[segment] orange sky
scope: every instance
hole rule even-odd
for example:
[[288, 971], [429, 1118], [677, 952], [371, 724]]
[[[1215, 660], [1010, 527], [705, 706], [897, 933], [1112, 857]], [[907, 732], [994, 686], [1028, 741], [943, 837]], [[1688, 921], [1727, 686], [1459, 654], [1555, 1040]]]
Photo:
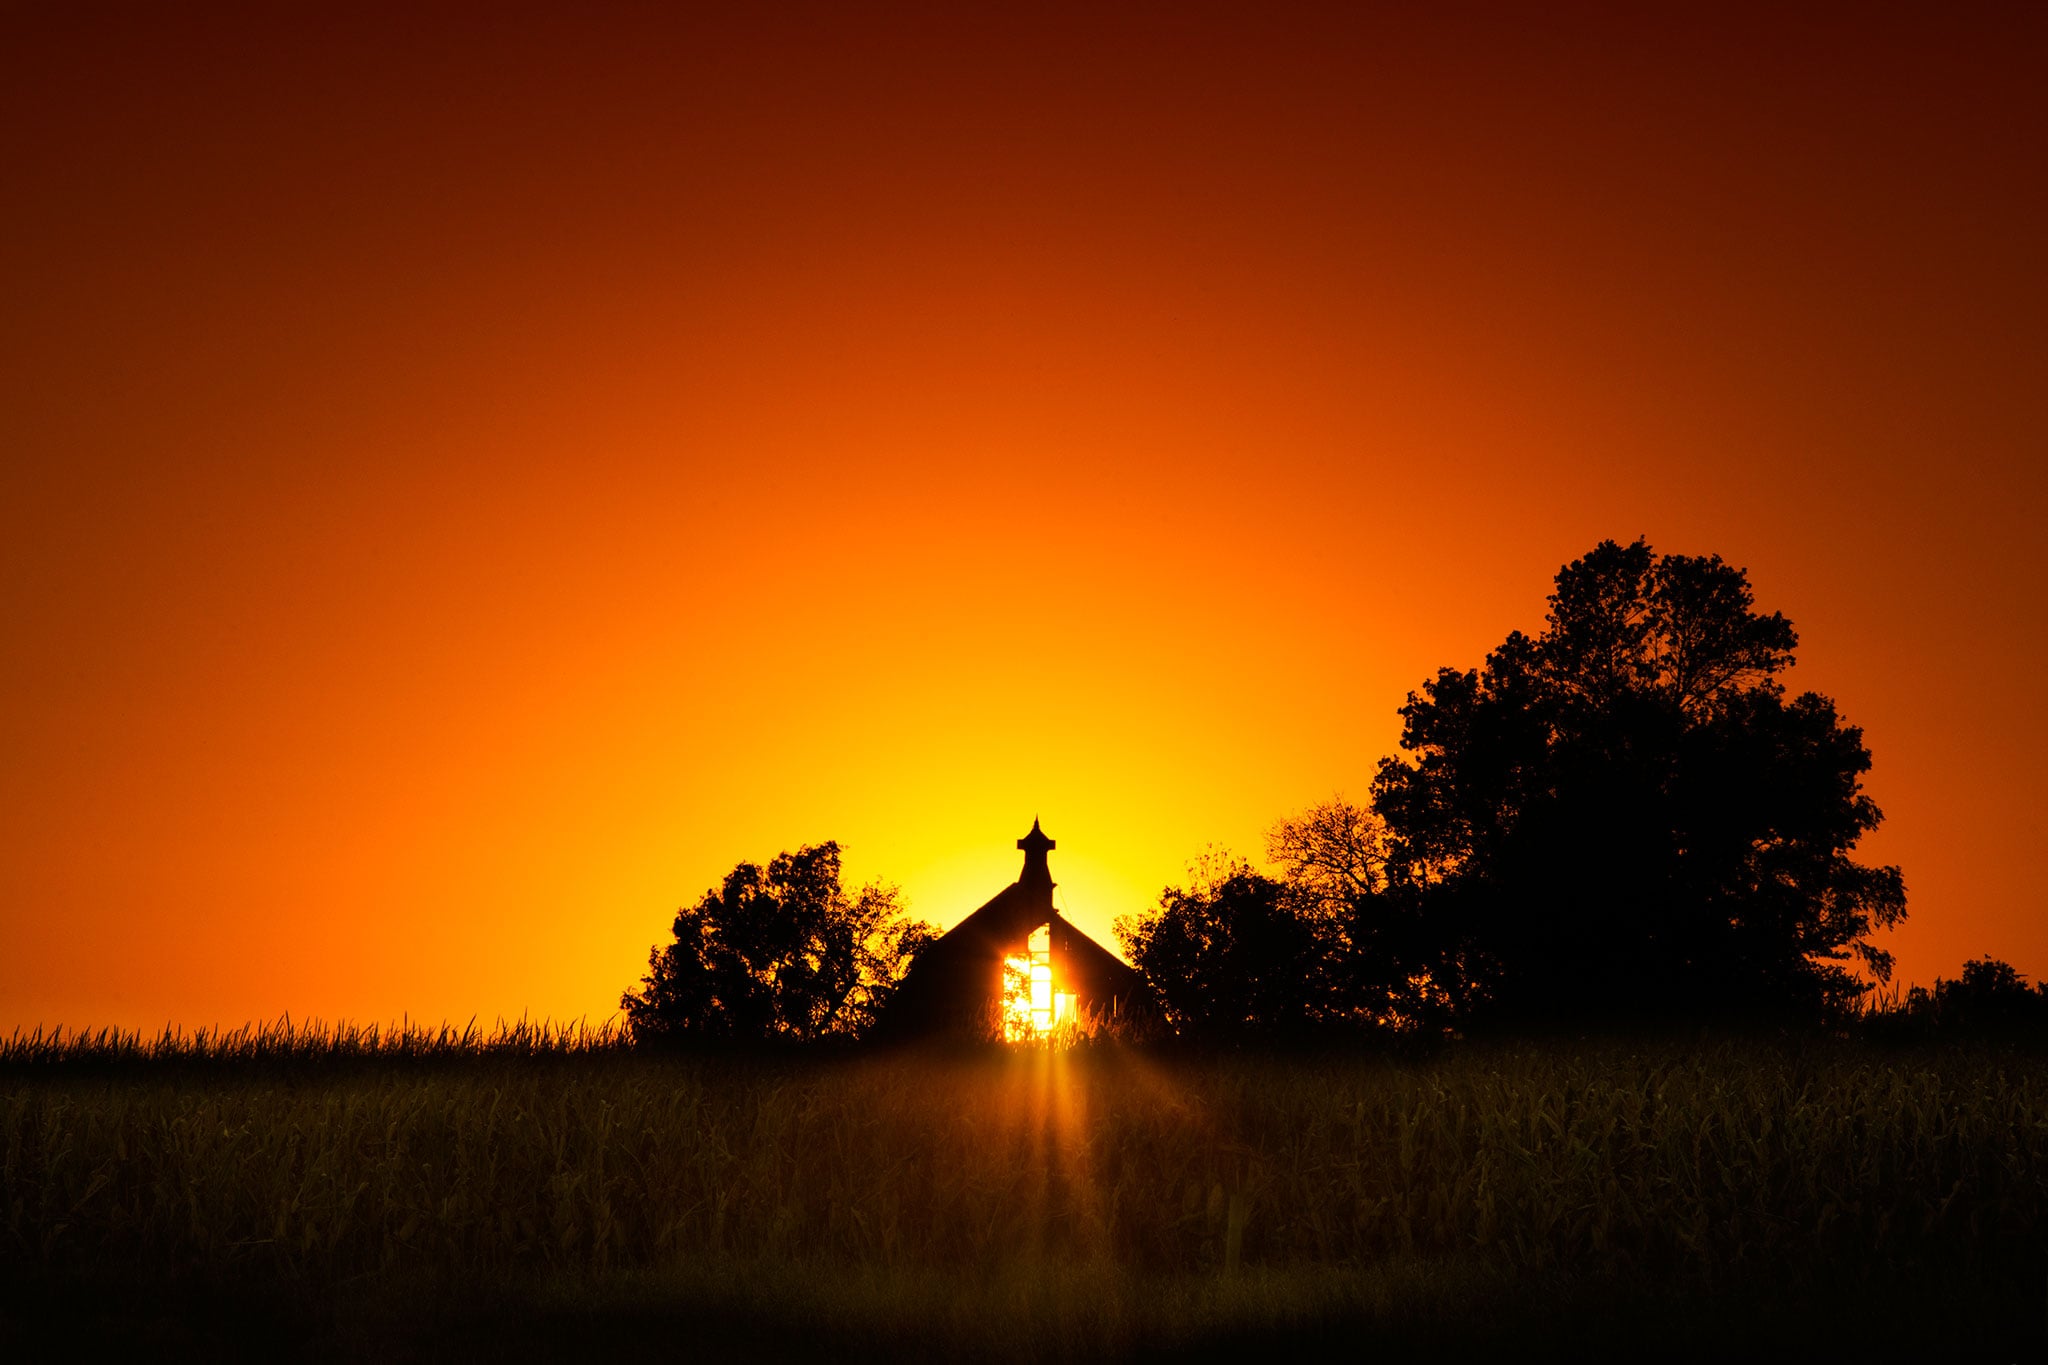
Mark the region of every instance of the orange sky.
[[1730, 558], [1802, 635], [1793, 685], [1831, 694], [1877, 756], [1868, 787], [1890, 817], [1865, 854], [1904, 865], [1913, 916], [1889, 943], [1920, 982], [1987, 951], [2048, 974], [2037, 785], [2048, 751], [2037, 695], [2048, 654], [2040, 597], [2048, 393], [2048, 117], [2039, 90], [2048, 26], [2013, 7], [1644, 15], [1546, 6], [1401, 19], [1176, 4], [964, 17], [971, 7], [535, 10], [480, 4], [421, 16], [350, 5], [17, 7], [0, 50], [0, 462], [0, 1025], [609, 1014], [673, 914], [737, 861], [828, 838], [947, 925], [1016, 875], [1015, 838], [1043, 815], [1065, 906], [1101, 938], [1211, 842], [1255, 855], [1271, 822], [1336, 791], [1362, 797], [1406, 689], [1540, 621], [1551, 574], [1605, 536]]

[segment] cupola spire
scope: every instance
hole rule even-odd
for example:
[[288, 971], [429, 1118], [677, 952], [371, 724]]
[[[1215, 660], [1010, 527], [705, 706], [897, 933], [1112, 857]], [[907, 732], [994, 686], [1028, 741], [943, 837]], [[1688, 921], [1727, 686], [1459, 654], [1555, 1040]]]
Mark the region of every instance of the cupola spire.
[[1018, 881], [1024, 886], [1049, 890], [1053, 884], [1046, 855], [1057, 846], [1056, 841], [1044, 834], [1036, 816], [1031, 830], [1017, 841], [1017, 847], [1026, 853], [1023, 871]]

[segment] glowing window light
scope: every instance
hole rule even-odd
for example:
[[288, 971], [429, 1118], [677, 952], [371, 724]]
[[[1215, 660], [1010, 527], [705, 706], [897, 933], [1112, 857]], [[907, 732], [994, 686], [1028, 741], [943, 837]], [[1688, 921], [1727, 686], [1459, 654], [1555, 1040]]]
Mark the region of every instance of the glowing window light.
[[1034, 1031], [1030, 1005], [1030, 961], [1028, 956], [1005, 956], [1002, 969], [1001, 1022], [1003, 1039], [1008, 1042], [1030, 1041]]
[[1002, 1027], [1005, 1041], [1026, 1042], [1042, 1040], [1077, 1018], [1077, 998], [1073, 993], [1056, 991], [1052, 973], [1049, 924], [1035, 929], [1027, 941], [1025, 954], [1006, 956], [1003, 965]]

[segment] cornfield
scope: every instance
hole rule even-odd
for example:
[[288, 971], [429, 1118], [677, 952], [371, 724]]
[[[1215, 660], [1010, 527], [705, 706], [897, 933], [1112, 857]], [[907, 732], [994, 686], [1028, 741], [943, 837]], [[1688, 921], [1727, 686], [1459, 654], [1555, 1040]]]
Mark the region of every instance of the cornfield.
[[1502, 1276], [1632, 1276], [1700, 1291], [1748, 1272], [1796, 1277], [1842, 1267], [1896, 1279], [1939, 1267], [1945, 1274], [2039, 1285], [2048, 1200], [2048, 1067], [2014, 1053], [1880, 1053], [1844, 1044], [1479, 1046], [1435, 1059], [1180, 1058], [1116, 1050], [739, 1061], [649, 1057], [624, 1049], [614, 1034], [530, 1029], [513, 1032], [254, 1030], [193, 1040], [18, 1038], [0, 1048], [0, 1274], [40, 1283], [74, 1280], [310, 1287], [421, 1276], [477, 1285], [565, 1275], [587, 1282], [683, 1266], [805, 1266], [899, 1276], [1045, 1268], [1184, 1281], [1451, 1262]]

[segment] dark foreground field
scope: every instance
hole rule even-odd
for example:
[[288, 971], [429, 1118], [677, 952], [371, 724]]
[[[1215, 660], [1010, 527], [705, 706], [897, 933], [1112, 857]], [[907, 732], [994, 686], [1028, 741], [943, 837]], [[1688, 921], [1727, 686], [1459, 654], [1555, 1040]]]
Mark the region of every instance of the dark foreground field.
[[846, 1358], [1035, 1360], [1233, 1351], [1369, 1358], [1387, 1353], [1775, 1355], [2040, 1359], [2048, 1338], [2048, 1065], [2000, 1051], [1872, 1051], [1845, 1044], [1550, 1044], [1455, 1048], [1434, 1059], [1186, 1059], [1113, 1052], [711, 1063], [638, 1057], [612, 1048], [567, 1052], [142, 1060], [13, 1052], [0, 1076], [0, 1357], [419, 1359]]

